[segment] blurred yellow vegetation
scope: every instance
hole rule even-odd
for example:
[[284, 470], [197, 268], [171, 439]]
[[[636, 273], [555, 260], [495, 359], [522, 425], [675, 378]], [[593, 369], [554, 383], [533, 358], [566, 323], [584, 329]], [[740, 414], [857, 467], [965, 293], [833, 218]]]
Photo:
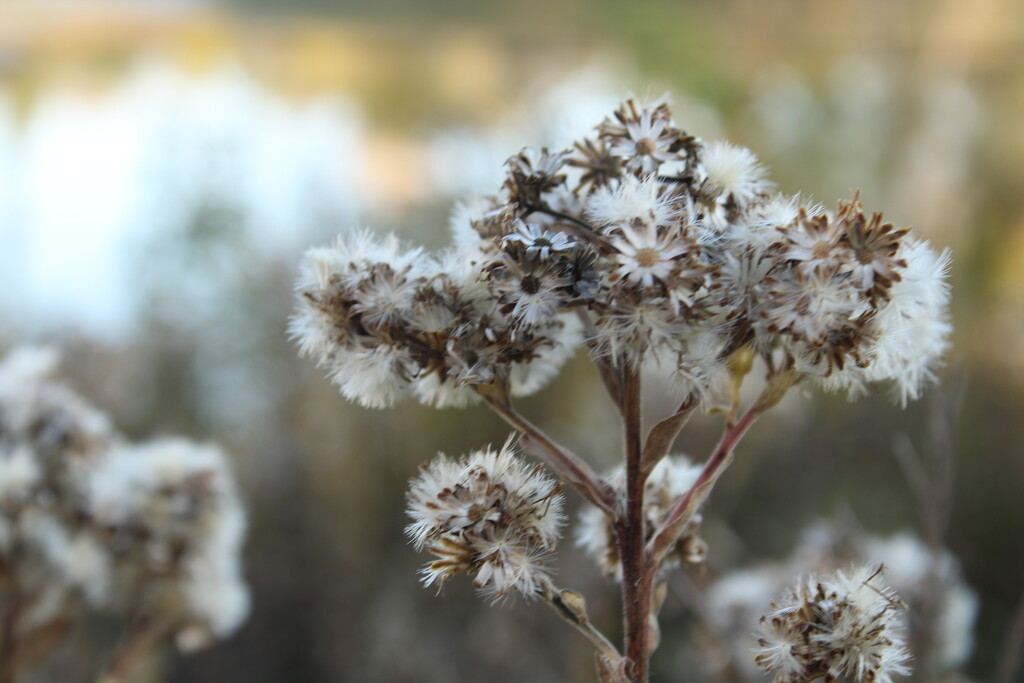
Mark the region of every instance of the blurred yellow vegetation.
[[31, 103], [31, 94], [57, 82], [98, 88], [115, 83], [137, 60], [159, 55], [188, 73], [200, 74], [225, 63], [237, 62], [283, 97], [298, 99], [345, 92], [361, 100], [382, 124], [407, 124], [428, 108], [473, 121], [483, 121], [502, 104], [513, 100], [511, 60], [502, 47], [471, 27], [424, 32], [407, 29], [397, 31], [340, 19], [246, 20], [210, 10], [192, 9], [160, 10], [120, 5], [84, 4], [63, 9], [58, 16], [19, 3], [5, 8], [5, 20], [0, 29], [0, 51], [9, 55], [7, 68], [0, 71], [0, 82], [22, 88]]

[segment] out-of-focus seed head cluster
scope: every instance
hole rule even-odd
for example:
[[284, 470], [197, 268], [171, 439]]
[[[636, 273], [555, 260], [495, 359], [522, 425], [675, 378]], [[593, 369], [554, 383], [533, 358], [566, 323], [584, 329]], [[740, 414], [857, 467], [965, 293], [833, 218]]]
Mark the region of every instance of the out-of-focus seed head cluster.
[[545, 559], [554, 549], [564, 521], [562, 511], [563, 499], [556, 482], [544, 474], [541, 466], [528, 464], [514, 454], [509, 441], [500, 451], [485, 449], [456, 460], [441, 455], [421, 468], [421, 475], [412, 481], [408, 497], [408, 513], [413, 520], [405, 531], [418, 549], [427, 548], [436, 558], [422, 570], [424, 585], [440, 585], [457, 573], [469, 574], [480, 591], [494, 599], [501, 599], [515, 591], [528, 598], [536, 597], [546, 570]]
[[188, 650], [233, 633], [248, 613], [248, 595], [239, 564], [246, 520], [224, 454], [217, 448], [169, 438], [135, 446], [123, 440], [103, 415], [54, 378], [58, 357], [50, 350], [25, 348], [13, 352], [0, 363], [0, 572], [28, 604], [18, 628], [28, 632], [59, 620], [75, 619], [84, 608], [167, 625], [178, 637], [179, 645]]
[[349, 398], [369, 407], [386, 407], [407, 392], [432, 405], [463, 405], [484, 385], [515, 395], [534, 392], [554, 375], [582, 338], [594, 358], [633, 365], [654, 358], [673, 363], [686, 393], [705, 395], [733, 353], [751, 347], [764, 358], [768, 374], [791, 368], [831, 389], [859, 393], [875, 383], [891, 382], [900, 401], [916, 398], [948, 346], [948, 253], [936, 254], [927, 243], [863, 210], [858, 195], [839, 203], [834, 213], [773, 192], [764, 169], [750, 151], [724, 142], [706, 143], [680, 129], [665, 103], [643, 106], [630, 99], [570, 150], [526, 150], [508, 160], [506, 180], [498, 196], [458, 209], [452, 224], [455, 247], [439, 256], [401, 247], [393, 237], [379, 239], [363, 234], [341, 238], [336, 245], [311, 250], [304, 261], [291, 329], [303, 353], [316, 357]]
[[[895, 589], [908, 606], [907, 640], [918, 667], [931, 671], [942, 681], [957, 680], [952, 674], [964, 666], [972, 653], [974, 625], [978, 610], [978, 598], [964, 581], [958, 562], [948, 550], [930, 547], [919, 538], [906, 532], [886, 538], [870, 536], [854, 525], [818, 521], [803, 530], [800, 543], [787, 558], [725, 573], [707, 588], [706, 599], [709, 618], [697, 648], [710, 677], [727, 666], [732, 666], [744, 681], [761, 681], [765, 676], [754, 667], [750, 654], [752, 644], [751, 625], [763, 614], [764, 606], [787, 589], [794, 576], [808, 572], [825, 575], [868, 560], [885, 563], [885, 582]], [[728, 652], [716, 652], [707, 635], [717, 642], [727, 645]], [[728, 665], [720, 659], [724, 655], [730, 660]]]
[[906, 606], [880, 581], [881, 567], [859, 569], [848, 574], [840, 572], [820, 578], [812, 577], [802, 581], [780, 600], [772, 604], [773, 611], [762, 619], [756, 661], [765, 672], [773, 673], [775, 683], [803, 683], [818, 680], [828, 683], [842, 679], [862, 683], [891, 683], [894, 676], [909, 675], [907, 664], [910, 657], [903, 640], [901, 621]]
[[[645, 482], [644, 505], [645, 527], [648, 541], [674, 503], [694, 485], [701, 471], [701, 467], [693, 464], [683, 455], [663, 458], [653, 469]], [[589, 505], [582, 510], [576, 532], [576, 541], [596, 562], [606, 576], [622, 581], [622, 569], [615, 530], [607, 514], [593, 506]], [[662, 570], [683, 564], [703, 564], [707, 549], [706, 544], [699, 534], [702, 518], [698, 511], [687, 525], [661, 565]], [[624, 466], [619, 466], [606, 476], [605, 480], [619, 491], [624, 491], [626, 475]]]

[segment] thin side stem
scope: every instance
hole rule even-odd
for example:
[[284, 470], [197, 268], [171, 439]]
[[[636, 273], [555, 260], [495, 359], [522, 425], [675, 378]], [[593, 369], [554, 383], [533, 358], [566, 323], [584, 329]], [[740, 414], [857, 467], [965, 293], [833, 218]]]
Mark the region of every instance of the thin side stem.
[[669, 512], [648, 545], [648, 551], [658, 562], [677, 540], [680, 534], [709, 493], [714, 484], [730, 462], [733, 449], [753, 424], [762, 411], [756, 404], [748, 410], [735, 424], [728, 425], [693, 486], [681, 497]]
[[611, 488], [604, 484], [588, 463], [555, 442], [542, 431], [521, 415], [508, 403], [489, 395], [481, 394], [491, 408], [511, 426], [520, 432], [538, 447], [534, 454], [538, 456], [564, 480], [572, 486], [588, 501], [610, 514], [615, 509], [615, 495]]
[[576, 226], [579, 230], [572, 231], [589, 242], [593, 242], [596, 231], [594, 227], [576, 217], [557, 211], [545, 205], [541, 206], [536, 206], [533, 205], [524, 207], [527, 215], [536, 212], [545, 214]]
[[545, 577], [546, 580], [538, 592], [548, 606], [561, 618], [569, 623], [588, 639], [603, 656], [613, 662], [621, 660], [621, 655], [616, 648], [601, 631], [594, 626], [587, 615], [581, 595], [570, 591], [564, 591], [555, 586], [549, 578]]
[[645, 548], [644, 491], [645, 480], [642, 462], [643, 441], [641, 419], [640, 377], [638, 368], [627, 368], [623, 374], [622, 411], [625, 422], [626, 480], [626, 497], [625, 506], [615, 523], [623, 576], [623, 613], [626, 657], [630, 661], [626, 672], [634, 683], [645, 683], [648, 679], [648, 665], [650, 653], [650, 625], [654, 572], [650, 557]]
[[150, 623], [139, 627], [119, 650], [110, 669], [98, 679], [99, 683], [123, 683], [139, 665], [141, 661], [164, 636], [169, 633], [169, 624]]

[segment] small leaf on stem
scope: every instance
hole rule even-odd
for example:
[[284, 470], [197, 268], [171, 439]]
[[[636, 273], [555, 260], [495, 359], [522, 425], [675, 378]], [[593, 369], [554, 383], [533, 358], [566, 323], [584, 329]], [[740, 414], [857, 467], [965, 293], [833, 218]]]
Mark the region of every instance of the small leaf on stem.
[[689, 397], [679, 408], [676, 413], [662, 420], [652, 427], [644, 444], [641, 462], [642, 476], [644, 480], [657, 465], [669, 452], [676, 438], [689, 419], [698, 402], [694, 397]]

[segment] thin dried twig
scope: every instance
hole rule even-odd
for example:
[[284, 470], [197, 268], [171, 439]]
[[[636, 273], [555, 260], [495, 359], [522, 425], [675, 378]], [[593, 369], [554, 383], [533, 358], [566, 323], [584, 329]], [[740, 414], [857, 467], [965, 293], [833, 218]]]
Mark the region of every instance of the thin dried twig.
[[611, 514], [615, 510], [616, 498], [614, 491], [600, 479], [588, 463], [557, 443], [513, 408], [509, 402], [488, 394], [481, 394], [490, 407], [511, 426], [520, 432], [524, 437], [522, 442], [524, 449], [540, 459], [591, 503]]

